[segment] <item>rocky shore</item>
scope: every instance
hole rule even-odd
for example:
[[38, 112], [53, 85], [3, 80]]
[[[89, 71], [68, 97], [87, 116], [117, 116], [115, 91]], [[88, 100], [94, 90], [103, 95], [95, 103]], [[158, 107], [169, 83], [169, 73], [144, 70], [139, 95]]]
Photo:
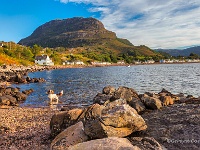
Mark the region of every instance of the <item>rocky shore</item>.
[[[120, 87], [116, 90], [113, 86], [108, 86], [103, 89], [102, 93], [98, 93], [93, 100], [94, 104], [84, 109], [76, 108], [77, 109], [66, 110], [53, 115], [50, 123], [51, 135], [54, 139], [51, 144], [51, 149], [55, 150], [67, 148], [71, 150], [79, 149], [83, 150], [90, 149], [143, 149], [141, 150], [152, 149], [158, 150], [165, 149], [182, 149], [186, 150], [191, 149], [199, 149], [200, 145], [200, 141], [199, 137], [200, 131], [199, 127], [200, 119], [200, 98], [196, 98], [190, 95], [186, 96], [182, 93], [175, 95], [164, 89], [158, 93], [151, 93], [147, 92], [139, 95], [134, 89], [126, 87]], [[116, 142], [118, 143], [116, 147]]]
[[[164, 89], [158, 93], [145, 92], [144, 94], [139, 94], [133, 88], [123, 87], [116, 88], [111, 86], [107, 86], [103, 88], [102, 92], [97, 94], [93, 99], [93, 105], [83, 108], [71, 108], [63, 106], [61, 110], [55, 110], [51, 108], [21, 108], [15, 106], [24, 98], [17, 97], [19, 94], [22, 97], [29, 94], [32, 90], [20, 92], [18, 88], [13, 88], [3, 85], [0, 89], [0, 150], [8, 149], [17, 150], [35, 149], [46, 150], [52, 149], [53, 150], [67, 149], [72, 150], [84, 150], [89, 149], [93, 150], [100, 149], [118, 149], [141, 150], [156, 149], [154, 150], [177, 149], [187, 150], [189, 149], [198, 150], [200, 146], [200, 98], [196, 98], [191, 95], [185, 95], [181, 93], [176, 95]], [[25, 83], [29, 83], [33, 79], [30, 79], [25, 76], [19, 76], [19, 71], [11, 71], [11, 74], [16, 72], [14, 83], [16, 79], [25, 80]], [[25, 72], [21, 73], [28, 73], [26, 68]]]
[[32, 66], [27, 66], [29, 67], [22, 66], [4, 65], [2, 66], [0, 66], [0, 106], [3, 105], [12, 106], [16, 106], [20, 103], [26, 100], [27, 96], [35, 90], [31, 89], [28, 89], [24, 91], [21, 92], [20, 89], [16, 88], [8, 87], [12, 84], [19, 84], [38, 83], [45, 82], [45, 79], [43, 78], [30, 78], [28, 75], [29, 72], [43, 71], [46, 70], [59, 69], [66, 68], [66, 66], [36, 66], [38, 65]]

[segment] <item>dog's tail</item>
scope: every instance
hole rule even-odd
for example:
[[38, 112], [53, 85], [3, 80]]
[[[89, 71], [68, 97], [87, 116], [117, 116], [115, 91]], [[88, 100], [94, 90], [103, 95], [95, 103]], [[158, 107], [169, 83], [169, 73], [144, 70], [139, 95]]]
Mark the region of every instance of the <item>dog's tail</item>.
[[61, 96], [63, 95], [63, 90], [61, 90], [61, 92], [56, 95]]

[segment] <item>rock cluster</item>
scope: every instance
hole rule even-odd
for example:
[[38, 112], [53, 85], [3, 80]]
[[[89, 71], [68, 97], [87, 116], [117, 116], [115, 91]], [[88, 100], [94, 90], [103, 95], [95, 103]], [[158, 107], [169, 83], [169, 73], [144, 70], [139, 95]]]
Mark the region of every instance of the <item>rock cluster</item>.
[[44, 82], [46, 81], [42, 78], [31, 78], [27, 76], [29, 72], [30, 72], [42, 69], [42, 68], [39, 69], [39, 67], [37, 68], [36, 67], [32, 68], [20, 67], [18, 68], [10, 66], [2, 66], [0, 69], [0, 82], [4, 82], [17, 83], [33, 83], [40, 82]]
[[20, 91], [18, 88], [8, 87], [0, 87], [0, 106], [4, 105], [5, 107], [5, 105], [8, 106], [17, 106], [19, 102], [21, 102], [25, 100], [26, 100], [27, 96], [28, 95], [33, 92], [33, 89], [26, 90], [21, 92]]
[[134, 89], [122, 86], [117, 89], [111, 86], [106, 86], [108, 87], [104, 87], [102, 93], [99, 93], [94, 97], [93, 102], [96, 103], [103, 105], [116, 100], [120, 99], [125, 100], [125, 104], [126, 103], [132, 107], [140, 114], [141, 114], [147, 109], [155, 110], [156, 109], [160, 109], [164, 106], [171, 105], [175, 102], [174, 101], [181, 99], [176, 95], [171, 94], [171, 93], [164, 89], [159, 93], [158, 94], [154, 93], [146, 92], [144, 94], [140, 94], [140, 96]]
[[[88, 145], [92, 149], [125, 149], [156, 149], [160, 150], [165, 148], [160, 144], [151, 136], [147, 136], [147, 131], [149, 132], [146, 121], [141, 115], [145, 114], [154, 110], [160, 110], [169, 105], [173, 105], [175, 103], [199, 103], [199, 99], [195, 98], [192, 96], [185, 96], [182, 93], [175, 95], [164, 89], [160, 92], [156, 94], [156, 93], [145, 92], [144, 94], [138, 94], [134, 89], [122, 86], [117, 89], [111, 86], [103, 87], [102, 93], [99, 93], [94, 97], [93, 102], [94, 104], [86, 108], [78, 108], [60, 112], [54, 115], [53, 116], [50, 123], [51, 135], [54, 139], [51, 144], [51, 149], [55, 150], [60, 149], [89, 149]], [[146, 137], [140, 135], [145, 132]]]
[[[131, 136], [132, 133], [144, 131], [147, 129], [146, 121], [138, 114], [146, 110], [146, 104], [141, 100], [144, 96], [139, 95], [134, 89], [126, 87], [120, 87], [117, 89], [111, 86], [108, 86], [103, 89], [102, 93], [98, 93], [94, 98], [94, 104], [86, 108], [78, 108], [65, 111], [53, 115], [50, 123], [51, 135], [54, 139], [51, 144], [51, 149], [61, 149], [65, 148], [74, 149], [88, 149], [88, 145], [90, 145], [92, 149], [101, 149], [105, 148], [112, 149], [126, 148], [131, 149], [141, 149], [137, 146], [134, 146], [132, 143], [139, 141], [133, 138], [130, 140], [126, 139], [126, 137]], [[162, 149], [158, 142], [151, 137], [144, 140], [149, 141], [151, 146], [146, 145], [146, 147], [153, 147], [157, 149]], [[151, 108], [155, 110], [155, 107]]]

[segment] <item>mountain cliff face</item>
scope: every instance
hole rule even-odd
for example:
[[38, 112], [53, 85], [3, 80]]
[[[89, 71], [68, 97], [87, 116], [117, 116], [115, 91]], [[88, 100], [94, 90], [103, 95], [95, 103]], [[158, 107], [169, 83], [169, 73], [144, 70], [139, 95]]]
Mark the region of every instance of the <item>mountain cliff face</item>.
[[77, 47], [87, 45], [92, 45], [110, 39], [115, 39], [117, 35], [113, 32], [106, 30], [101, 22], [93, 18], [81, 18], [75, 17], [77, 18], [73, 18], [61, 20], [55, 20], [48, 22], [41, 26], [36, 29], [30, 36], [19, 41], [19, 45], [20, 44], [31, 46], [35, 44], [41, 45], [43, 47]]
[[83, 47], [88, 53], [88, 49], [94, 51], [98, 53], [113, 53], [117, 55], [123, 54], [127, 54], [133, 56], [141, 55], [144, 56], [155, 56], [160, 55], [144, 45], [140, 46], [135, 46], [130, 42], [126, 39], [118, 38], [114, 32], [106, 30], [101, 22], [96, 19], [92, 18], [84, 18], [76, 17], [74, 18], [59, 20], [54, 20], [46, 23], [37, 28], [30, 36], [19, 41], [19, 45], [20, 44], [28, 46], [32, 46], [35, 44], [45, 47], [55, 48], [57, 47], [74, 48]]

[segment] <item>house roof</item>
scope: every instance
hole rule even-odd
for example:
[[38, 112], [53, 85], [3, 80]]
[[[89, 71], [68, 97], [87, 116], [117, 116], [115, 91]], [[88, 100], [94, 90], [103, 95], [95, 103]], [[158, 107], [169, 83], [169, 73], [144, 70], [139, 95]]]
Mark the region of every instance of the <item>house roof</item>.
[[35, 59], [36, 60], [46, 60], [48, 56], [49, 55], [38, 55], [40, 56], [36, 56]]

